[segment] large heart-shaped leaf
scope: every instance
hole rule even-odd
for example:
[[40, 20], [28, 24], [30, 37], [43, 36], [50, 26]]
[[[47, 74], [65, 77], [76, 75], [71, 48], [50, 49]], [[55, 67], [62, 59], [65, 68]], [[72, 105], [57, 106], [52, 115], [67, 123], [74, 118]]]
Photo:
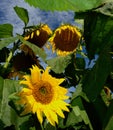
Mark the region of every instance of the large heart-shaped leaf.
[[23, 37], [18, 35], [18, 37], [22, 42], [23, 43], [27, 45], [32, 49], [34, 53], [40, 57], [45, 61], [47, 55], [46, 55], [45, 51], [40, 48], [34, 44], [31, 43], [25, 40], [24, 39]]
[[99, 6], [105, 2], [105, 0], [35, 0], [33, 1], [29, 0], [25, 0], [25, 2], [29, 3], [29, 4], [34, 6], [35, 7], [40, 7], [38, 8], [48, 11], [46, 10], [54, 11], [56, 10], [61, 11], [65, 10], [67, 11], [71, 10], [76, 11], [84, 11], [89, 10], [95, 8]]
[[0, 38], [6, 38], [14, 36], [13, 35], [13, 26], [10, 24], [1, 24], [0, 27]]
[[28, 24], [29, 20], [28, 11], [25, 9], [21, 7], [15, 6], [14, 9], [19, 18], [24, 22], [25, 26]]
[[84, 22], [84, 36], [86, 44], [87, 51], [88, 53], [88, 57], [91, 59], [93, 59], [95, 55], [95, 54], [99, 54], [106, 45], [107, 48], [107, 44], [109, 47], [109, 43], [113, 45], [113, 41], [112, 43], [113, 37], [113, 32], [112, 34], [113, 30], [113, 18], [109, 16], [107, 16], [103, 14], [95, 12], [88, 12], [86, 16]]
[[15, 40], [19, 39], [16, 37], [8, 37], [10, 38], [6, 38], [0, 41], [0, 49], [1, 49], [8, 46], [10, 44], [15, 42]]
[[91, 101], [94, 101], [100, 93], [102, 89], [103, 88], [107, 78], [110, 73], [110, 72], [112, 68], [113, 62], [112, 64], [112, 59], [109, 53], [104, 51], [103, 51], [99, 57], [96, 63], [92, 69], [88, 72], [84, 78], [83, 85], [83, 90]]
[[59, 74], [63, 72], [64, 72], [65, 68], [68, 66], [71, 61], [72, 57], [72, 55], [68, 55], [66, 56], [62, 56], [50, 59], [51, 60], [47, 60], [47, 63], [55, 73], [59, 73]]
[[12, 98], [12, 96], [10, 96], [14, 93], [16, 93], [20, 91], [21, 87], [18, 81], [16, 81], [8, 79], [3, 79], [1, 76], [0, 79], [0, 120], [4, 123], [4, 127], [5, 127], [9, 126], [14, 125], [14, 126], [16, 130], [20, 130], [19, 128], [22, 123], [27, 121], [29, 118], [29, 116], [21, 117], [20, 118], [17, 114], [12, 108], [9, 104], [10, 98]]

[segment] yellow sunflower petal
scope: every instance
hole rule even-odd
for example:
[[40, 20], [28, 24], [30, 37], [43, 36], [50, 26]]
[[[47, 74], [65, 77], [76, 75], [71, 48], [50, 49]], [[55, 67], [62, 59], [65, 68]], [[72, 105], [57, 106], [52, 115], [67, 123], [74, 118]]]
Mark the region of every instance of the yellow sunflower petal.
[[44, 112], [44, 113], [51, 125], [55, 126], [55, 122], [58, 123], [58, 120], [57, 115], [53, 110], [52, 112], [49, 108], [49, 110], [45, 109]]
[[69, 110], [67, 106], [69, 106], [69, 104], [61, 100], [57, 101], [56, 102], [56, 103], [59, 107], [60, 108], [65, 111], [69, 112]]
[[51, 84], [56, 86], [62, 83], [65, 79], [63, 78], [58, 79], [53, 77], [49, 74], [50, 67], [47, 67], [43, 74], [42, 75], [42, 79], [46, 81], [51, 81]]
[[25, 35], [24, 40], [28, 40], [30, 37], [30, 35], [27, 36], [26, 37]]
[[37, 115], [38, 121], [39, 119], [40, 124], [42, 124], [43, 120], [43, 114], [41, 110], [42, 109], [37, 109], [36, 113]]
[[23, 84], [30, 88], [33, 88], [31, 82], [27, 81], [23, 81], [25, 80], [21, 81], [20, 80], [20, 84]]
[[[69, 98], [69, 96], [65, 95], [69, 92], [68, 91], [67, 89], [62, 87], [58, 87], [57, 90], [58, 94], [58, 98], [64, 100], [70, 99]], [[59, 95], [60, 95], [60, 96], [59, 97]]]
[[33, 108], [33, 106], [35, 102], [35, 100], [33, 96], [32, 95], [28, 96], [26, 94], [27, 104], [30, 104]]
[[37, 37], [38, 35], [39, 37], [40, 32], [38, 29], [36, 32]]
[[25, 95], [31, 95], [32, 94], [32, 90], [27, 88], [23, 88], [22, 91]]
[[32, 110], [30, 105], [28, 104], [26, 104], [24, 110], [21, 114], [21, 116], [25, 115], [31, 112], [31, 110]]
[[34, 34], [34, 32], [32, 32], [31, 35], [31, 40], [33, 38]]
[[[51, 125], [55, 126], [55, 123], [58, 123], [58, 119], [57, 115], [58, 115], [63, 118], [64, 118], [63, 110], [69, 112], [68, 106], [69, 104], [63, 101], [66, 99], [68, 99], [68, 96], [66, 95], [68, 91], [67, 89], [60, 86], [59, 85], [64, 81], [63, 77], [62, 79], [57, 79], [49, 74], [49, 71], [50, 67], [47, 67], [47, 69], [41, 73], [41, 71], [38, 67], [34, 66], [33, 66], [31, 70], [31, 77], [27, 75], [23, 77], [26, 79], [20, 82], [20, 83], [24, 84], [28, 86], [28, 88], [22, 88], [22, 89], [19, 95], [21, 97], [21, 101], [20, 103], [26, 106], [24, 111], [25, 113], [29, 111], [37, 114], [37, 117], [40, 123], [44, 122], [43, 121], [43, 114], [45, 115], [48, 120], [51, 124]], [[37, 73], [38, 71], [38, 75]]]
[[23, 77], [25, 80], [20, 81], [20, 85], [21, 84], [27, 85], [27, 87], [32, 88], [31, 79], [29, 75], [24, 75]]
[[36, 101], [33, 106], [33, 113], [36, 113], [38, 108], [38, 105]]
[[24, 75], [23, 78], [27, 80], [25, 81], [29, 81], [30, 83], [31, 79], [29, 75]]
[[52, 110], [56, 113], [61, 117], [64, 118], [65, 117], [61, 109], [60, 110], [60, 106], [59, 108], [56, 104], [52, 103], [54, 104], [51, 104], [50, 108], [51, 106], [51, 110]]
[[40, 80], [40, 69], [36, 66], [31, 66], [34, 68], [30, 69], [31, 71], [31, 79], [33, 83], [38, 82], [36, 81]]
[[56, 110], [55, 108], [55, 112], [61, 117], [64, 118], [65, 117], [62, 111], [58, 106]]

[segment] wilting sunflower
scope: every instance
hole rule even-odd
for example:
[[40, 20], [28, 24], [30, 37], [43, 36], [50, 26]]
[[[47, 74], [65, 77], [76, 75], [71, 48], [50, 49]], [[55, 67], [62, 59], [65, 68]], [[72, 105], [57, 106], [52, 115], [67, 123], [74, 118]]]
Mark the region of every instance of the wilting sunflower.
[[52, 31], [47, 24], [42, 24], [44, 25], [41, 25], [37, 28], [39, 29], [35, 29], [31, 31], [28, 31], [24, 38], [26, 40], [38, 46], [38, 47], [42, 47], [47, 41], [49, 37], [52, 33]]
[[54, 34], [53, 35], [49, 40], [52, 45], [52, 47], [53, 53], [56, 49], [57, 54], [60, 55], [65, 55], [71, 53], [69, 52], [73, 52], [75, 51], [77, 47], [79, 42], [80, 42], [81, 34], [75, 26], [69, 25], [63, 25], [61, 26], [55, 30]]
[[43, 120], [43, 116], [46, 116], [51, 125], [55, 126], [55, 122], [58, 123], [58, 115], [63, 118], [64, 118], [63, 110], [64, 111], [69, 111], [68, 107], [66, 106], [70, 105], [63, 100], [65, 100], [69, 98], [66, 94], [67, 94], [67, 89], [63, 87], [60, 86], [60, 85], [64, 80], [64, 78], [56, 79], [58, 78], [52, 77], [49, 73], [49, 67], [47, 67], [45, 71], [44, 71], [40, 69], [36, 66], [32, 66], [34, 67], [30, 69], [31, 71], [31, 75], [26, 75], [24, 76], [25, 80], [21, 81], [20, 80], [20, 84], [24, 84], [28, 87], [23, 88], [20, 93], [21, 98], [20, 103], [25, 105], [25, 110], [24, 108], [23, 114], [26, 114], [30, 112], [36, 113], [38, 119], [41, 124], [42, 124]]

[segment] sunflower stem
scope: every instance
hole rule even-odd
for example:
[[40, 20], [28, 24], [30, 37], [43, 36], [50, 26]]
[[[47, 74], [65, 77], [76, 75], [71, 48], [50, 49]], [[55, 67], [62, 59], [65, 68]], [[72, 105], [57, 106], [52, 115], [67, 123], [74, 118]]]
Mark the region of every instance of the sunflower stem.
[[44, 130], [44, 128], [42, 124], [41, 125], [41, 129]]
[[19, 46], [20, 40], [18, 40], [16, 44], [14, 41], [14, 45], [10, 52], [8, 57], [7, 58], [5, 63], [4, 66], [5, 70], [7, 68], [12, 58], [15, 51], [18, 47]]
[[6, 63], [4, 64], [4, 68], [7, 68], [10, 61], [13, 55], [12, 51], [11, 50], [7, 59], [6, 58]]

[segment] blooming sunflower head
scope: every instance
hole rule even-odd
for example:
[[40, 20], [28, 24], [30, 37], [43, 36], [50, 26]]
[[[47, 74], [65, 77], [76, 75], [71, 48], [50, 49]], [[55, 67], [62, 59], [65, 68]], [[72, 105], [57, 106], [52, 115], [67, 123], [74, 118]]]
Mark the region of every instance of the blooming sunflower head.
[[20, 84], [25, 84], [26, 86], [26, 87], [22, 89], [19, 95], [22, 97], [20, 101], [20, 103], [25, 105], [25, 110], [24, 108], [23, 114], [26, 114], [30, 112], [35, 113], [36, 113], [38, 119], [41, 124], [43, 121], [43, 116], [46, 116], [51, 125], [55, 126], [55, 123], [58, 123], [58, 115], [63, 118], [64, 118], [63, 110], [64, 111], [69, 111], [68, 107], [66, 106], [70, 105], [63, 100], [65, 100], [69, 98], [66, 94], [67, 94], [67, 89], [63, 87], [60, 86], [60, 85], [64, 80], [64, 78], [56, 79], [58, 78], [52, 77], [49, 73], [49, 67], [47, 67], [45, 71], [44, 71], [40, 69], [36, 66], [32, 66], [34, 67], [30, 69], [31, 71], [31, 75], [26, 75], [24, 76], [25, 80], [20, 81]]
[[60, 55], [66, 55], [70, 53], [71, 52], [75, 51], [79, 42], [80, 42], [81, 34], [76, 27], [75, 27], [71, 25], [63, 25], [61, 26], [55, 30], [54, 34], [53, 35], [49, 40], [52, 45], [53, 53], [56, 49], [57, 54]]
[[43, 48], [43, 46], [47, 41], [49, 37], [52, 33], [52, 31], [47, 24], [43, 24], [45, 25], [41, 25], [37, 28], [39, 29], [35, 29], [31, 31], [28, 31], [24, 38], [26, 40], [36, 45], [41, 48], [42, 46]]

